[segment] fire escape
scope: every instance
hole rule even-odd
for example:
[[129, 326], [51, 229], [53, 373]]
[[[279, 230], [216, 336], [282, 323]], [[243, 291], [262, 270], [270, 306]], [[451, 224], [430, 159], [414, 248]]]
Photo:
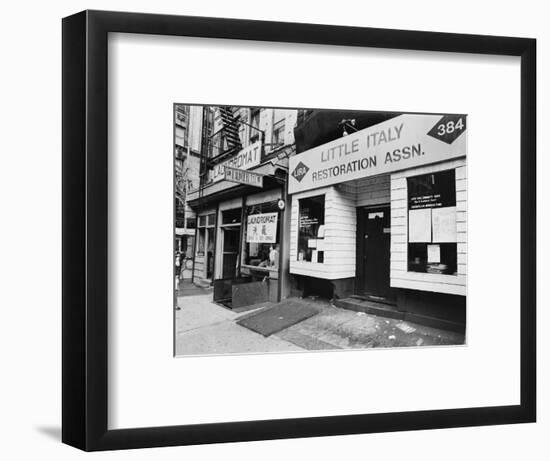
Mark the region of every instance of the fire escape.
[[213, 133], [213, 121], [208, 120], [208, 113], [204, 112], [201, 152], [200, 171], [199, 203], [202, 202], [204, 187], [210, 182], [209, 171], [216, 165], [234, 156], [243, 149], [243, 145], [240, 135], [241, 128], [246, 125], [252, 130], [257, 132], [262, 142], [262, 152], [265, 137], [265, 133], [257, 127], [248, 123], [241, 118], [238, 112], [239, 108], [231, 106], [216, 106], [221, 122], [221, 128], [217, 131]]

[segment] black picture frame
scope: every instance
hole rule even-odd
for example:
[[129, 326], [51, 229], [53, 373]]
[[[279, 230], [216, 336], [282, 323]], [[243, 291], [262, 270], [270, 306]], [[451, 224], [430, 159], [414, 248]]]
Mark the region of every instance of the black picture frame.
[[[62, 439], [64, 443], [89, 451], [351, 434], [534, 422], [536, 418], [536, 45], [535, 39], [275, 22], [98, 11], [85, 11], [62, 19], [63, 42], [62, 47], [63, 240], [62, 387]], [[521, 398], [520, 405], [319, 417], [109, 430], [107, 425], [108, 405], [108, 264], [107, 237], [108, 233], [107, 140], [108, 112], [107, 45], [109, 32], [216, 38], [446, 52], [517, 56], [521, 57], [521, 306]]]

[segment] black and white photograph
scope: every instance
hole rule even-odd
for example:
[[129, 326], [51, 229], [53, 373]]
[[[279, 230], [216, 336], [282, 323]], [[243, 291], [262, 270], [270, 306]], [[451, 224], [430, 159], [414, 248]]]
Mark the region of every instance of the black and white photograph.
[[3, 25], [2, 240], [2, 430], [1, 460], [109, 461], [145, 460], [332, 461], [349, 453], [378, 460], [439, 461], [550, 459], [550, 399], [540, 397], [550, 382], [550, 335], [544, 334], [550, 300], [550, 223], [549, 138], [544, 129], [550, 122], [550, 31], [546, 4], [532, 0], [503, 3], [466, 0], [445, 7], [440, 1], [339, 2], [224, 0], [134, 2], [127, 0], [37, 2], [6, 2]]
[[396, 112], [184, 104], [174, 103], [174, 356], [244, 354], [466, 345], [467, 322], [467, 114]]

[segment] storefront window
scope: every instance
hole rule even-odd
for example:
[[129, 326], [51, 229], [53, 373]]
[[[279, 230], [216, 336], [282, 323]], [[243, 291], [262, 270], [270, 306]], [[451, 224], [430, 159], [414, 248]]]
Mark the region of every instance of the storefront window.
[[200, 254], [204, 254], [205, 246], [205, 241], [206, 231], [204, 228], [200, 228], [198, 232], [198, 238], [199, 236], [197, 251]]
[[277, 205], [277, 201], [273, 201], [246, 207], [245, 231], [242, 260], [244, 266], [249, 266], [248, 269], [257, 268], [266, 271], [278, 271], [279, 264], [280, 242], [279, 224], [281, 215]]
[[324, 263], [324, 246], [325, 212], [325, 195], [310, 197], [299, 200], [299, 221], [298, 244], [298, 252], [297, 257], [298, 261], [303, 261], [320, 263]]
[[204, 254], [205, 250], [211, 251], [213, 244], [214, 231], [215, 219], [215, 214], [211, 214], [207, 215], [203, 215], [199, 216], [198, 221], [198, 239], [197, 252], [200, 254]]
[[456, 207], [456, 194], [455, 169], [433, 173], [407, 178], [408, 198], [408, 271], [441, 274], [456, 274], [457, 268]]

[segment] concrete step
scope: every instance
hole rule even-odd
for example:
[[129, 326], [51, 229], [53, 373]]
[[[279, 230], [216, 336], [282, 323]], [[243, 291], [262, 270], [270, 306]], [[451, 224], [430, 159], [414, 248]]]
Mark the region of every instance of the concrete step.
[[358, 312], [362, 312], [379, 316], [403, 320], [406, 312], [398, 311], [396, 307], [391, 305], [373, 302], [355, 298], [353, 297], [334, 300], [334, 305], [338, 307]]
[[388, 298], [374, 296], [364, 295], [350, 295], [349, 297], [353, 299], [366, 301], [370, 301], [374, 303], [386, 304], [391, 306], [395, 306], [398, 304], [395, 300]]
[[465, 330], [465, 325], [460, 323], [455, 322], [444, 319], [398, 310], [396, 306], [359, 299], [355, 297], [339, 299], [333, 301], [334, 305], [338, 307], [358, 312], [362, 312], [378, 316], [402, 320], [434, 328], [437, 328], [464, 334]]

